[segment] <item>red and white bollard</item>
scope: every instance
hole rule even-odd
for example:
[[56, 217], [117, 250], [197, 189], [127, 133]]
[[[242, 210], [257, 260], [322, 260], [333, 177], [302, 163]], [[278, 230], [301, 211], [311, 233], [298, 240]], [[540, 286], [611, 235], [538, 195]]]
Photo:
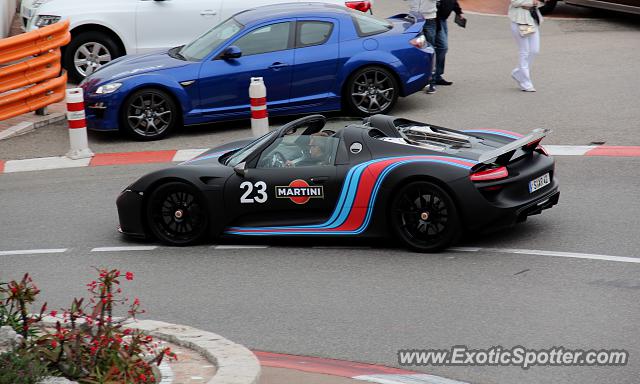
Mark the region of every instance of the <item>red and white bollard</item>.
[[73, 160], [93, 157], [94, 153], [89, 149], [88, 144], [87, 132], [85, 114], [83, 94], [82, 88], [72, 88], [66, 90], [67, 114], [70, 142], [70, 151], [65, 155]]
[[265, 134], [269, 131], [269, 126], [266, 95], [266, 88], [262, 77], [252, 77], [249, 89], [249, 93], [251, 106], [251, 126], [253, 137], [259, 137]]

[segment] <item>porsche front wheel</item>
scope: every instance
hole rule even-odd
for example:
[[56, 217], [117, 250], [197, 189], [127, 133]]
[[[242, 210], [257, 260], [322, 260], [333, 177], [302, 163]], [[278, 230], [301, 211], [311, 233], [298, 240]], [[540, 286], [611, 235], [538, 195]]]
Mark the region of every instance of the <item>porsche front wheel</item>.
[[404, 186], [396, 193], [391, 205], [391, 224], [396, 235], [403, 244], [416, 251], [423, 252], [435, 252], [450, 246], [456, 239], [461, 231], [461, 227], [454, 201], [443, 189], [433, 183], [422, 181], [415, 181]]
[[180, 182], [170, 182], [160, 186], [153, 191], [148, 201], [146, 214], [148, 227], [156, 238], [162, 242], [170, 245], [179, 246], [190, 245], [201, 241], [207, 232], [209, 225], [209, 220], [203, 195], [192, 185]]

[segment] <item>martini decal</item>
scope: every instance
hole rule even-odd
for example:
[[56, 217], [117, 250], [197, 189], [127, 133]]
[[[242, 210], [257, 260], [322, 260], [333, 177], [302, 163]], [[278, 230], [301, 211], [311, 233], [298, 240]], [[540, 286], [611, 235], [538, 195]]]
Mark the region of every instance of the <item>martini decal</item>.
[[293, 181], [287, 186], [276, 186], [275, 189], [276, 198], [287, 198], [297, 204], [305, 204], [312, 198], [324, 198], [323, 186], [311, 186], [304, 180], [298, 179]]

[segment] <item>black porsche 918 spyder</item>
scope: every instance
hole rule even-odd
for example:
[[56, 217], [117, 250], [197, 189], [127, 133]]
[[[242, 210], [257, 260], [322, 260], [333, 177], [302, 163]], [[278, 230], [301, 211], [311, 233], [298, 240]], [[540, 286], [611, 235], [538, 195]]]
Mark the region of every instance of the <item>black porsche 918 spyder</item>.
[[121, 232], [135, 236], [154, 237], [169, 245], [188, 245], [207, 239], [231, 236], [355, 236], [382, 237], [393, 235], [412, 250], [427, 252], [440, 250], [452, 244], [464, 230], [474, 231], [510, 226], [557, 204], [560, 190], [554, 174], [554, 161], [539, 144], [547, 132], [538, 129], [526, 136], [502, 130], [481, 130], [459, 131], [384, 115], [376, 115], [334, 131], [325, 127], [326, 119], [319, 114], [296, 120], [259, 138], [226, 144], [176, 166], [143, 176], [124, 190], [117, 201]]

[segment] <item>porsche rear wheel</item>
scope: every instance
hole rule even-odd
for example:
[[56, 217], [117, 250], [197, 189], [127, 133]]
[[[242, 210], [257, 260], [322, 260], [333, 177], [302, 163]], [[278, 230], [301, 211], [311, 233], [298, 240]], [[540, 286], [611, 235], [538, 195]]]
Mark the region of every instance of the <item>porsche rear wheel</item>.
[[413, 250], [421, 252], [435, 252], [450, 246], [457, 238], [461, 230], [460, 222], [454, 201], [443, 189], [432, 183], [424, 181], [415, 181], [404, 186], [396, 193], [391, 205], [391, 224], [396, 235], [402, 243]]
[[203, 195], [192, 185], [180, 182], [169, 182], [158, 187], [152, 192], [147, 205], [147, 223], [150, 230], [157, 239], [164, 243], [175, 246], [190, 245], [201, 241], [207, 232], [209, 225], [209, 220]]

